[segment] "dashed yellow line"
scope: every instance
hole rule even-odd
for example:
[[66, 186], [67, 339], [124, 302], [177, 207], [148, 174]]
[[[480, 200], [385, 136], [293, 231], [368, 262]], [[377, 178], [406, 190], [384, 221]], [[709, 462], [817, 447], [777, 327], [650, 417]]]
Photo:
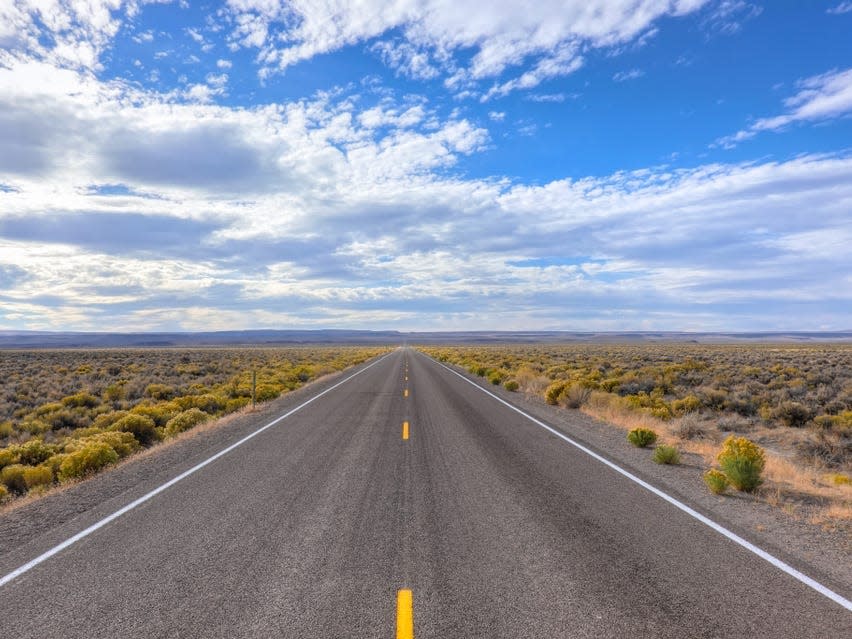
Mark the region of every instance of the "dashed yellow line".
[[408, 397], [409, 393], [408, 389], [405, 389], [404, 392], [404, 397]]
[[397, 631], [396, 635], [397, 639], [413, 639], [413, 598], [412, 591], [408, 589], [403, 589], [398, 591], [397, 600]]
[[408, 440], [409, 438], [409, 422], [404, 420], [403, 424], [402, 435], [402, 439], [404, 440]]

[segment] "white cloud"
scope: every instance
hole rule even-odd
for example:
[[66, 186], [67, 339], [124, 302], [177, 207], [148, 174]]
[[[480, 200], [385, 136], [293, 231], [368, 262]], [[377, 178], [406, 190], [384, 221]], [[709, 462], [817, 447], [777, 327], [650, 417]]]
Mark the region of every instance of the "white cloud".
[[228, 69], [232, 68], [232, 63], [230, 60], [224, 59], [220, 59], [216, 61], [217, 68], [225, 70]]
[[386, 41], [376, 43], [371, 49], [380, 55], [383, 62], [400, 74], [414, 79], [425, 80], [433, 79], [439, 75], [438, 69], [430, 63], [428, 52], [407, 43]]
[[848, 116], [852, 111], [852, 68], [841, 71], [833, 71], [805, 79], [798, 83], [799, 92], [785, 100], [784, 105], [789, 108], [786, 113], [776, 116], [758, 119], [751, 126], [732, 135], [719, 139], [716, 144], [730, 149], [739, 142], [751, 138], [763, 131], [775, 131], [799, 122], [828, 120]]
[[66, 67], [99, 69], [99, 56], [117, 32], [121, 24], [119, 14], [123, 6], [127, 9], [128, 5], [120, 0], [88, 0], [84, 2], [56, 0], [18, 0], [0, 3], [0, 49], [25, 55], [32, 55]]
[[[274, 0], [229, 0], [223, 15], [232, 22], [231, 45], [259, 48], [259, 59], [265, 66], [264, 75], [322, 54], [382, 36], [393, 29], [402, 32], [402, 40], [378, 42], [373, 47], [396, 72], [420, 79], [430, 79], [440, 72], [446, 74], [446, 85], [463, 92], [471, 90], [469, 84], [499, 77], [508, 70], [532, 61], [531, 69], [512, 79], [500, 81], [489, 90], [488, 97], [500, 96], [514, 90], [534, 87], [547, 79], [571, 73], [582, 64], [582, 49], [609, 47], [647, 35], [655, 21], [665, 16], [679, 16], [699, 10], [707, 0], [544, 0], [532, 4], [512, 2], [487, 3], [453, 2], [446, 0], [400, 0], [390, 3], [368, 0], [355, 4], [338, 0], [287, 3]], [[474, 53], [468, 64], [461, 65], [459, 53]]]
[[834, 7], [828, 9], [825, 11], [829, 14], [839, 15], [847, 13], [852, 12], [852, 2], [848, 1], [844, 1]]
[[618, 72], [613, 75], [613, 80], [616, 82], [623, 82], [639, 78], [644, 76], [645, 72], [640, 69], [630, 69], [632, 70]]
[[501, 122], [505, 119], [506, 113], [497, 111], [489, 111], [488, 115], [491, 120], [497, 122]]

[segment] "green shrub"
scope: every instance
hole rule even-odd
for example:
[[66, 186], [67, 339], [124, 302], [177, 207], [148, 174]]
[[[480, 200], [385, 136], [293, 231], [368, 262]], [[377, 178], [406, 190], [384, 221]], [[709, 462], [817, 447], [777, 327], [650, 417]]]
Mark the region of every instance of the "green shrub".
[[141, 447], [139, 442], [136, 438], [133, 433], [122, 431], [109, 431], [90, 435], [89, 437], [68, 441], [65, 446], [64, 452], [69, 453], [75, 452], [88, 446], [93, 443], [104, 443], [108, 445], [122, 458], [126, 457], [136, 451]]
[[0, 469], [10, 465], [18, 463], [20, 460], [19, 450], [17, 446], [3, 449], [0, 449]]
[[[280, 395], [282, 388], [278, 386], [269, 384], [258, 384], [256, 388], [255, 399], [259, 402], [269, 401], [276, 398]], [[217, 402], [207, 404], [207, 406], [197, 405], [197, 407], [211, 414], [224, 409], [228, 402], [223, 403]], [[211, 395], [207, 397], [217, 397]]]
[[62, 404], [67, 407], [93, 408], [100, 404], [100, 400], [92, 394], [85, 392], [81, 392], [76, 394], [64, 397], [61, 401]]
[[627, 438], [630, 443], [637, 447], [644, 448], [654, 443], [657, 439], [657, 435], [653, 430], [639, 427], [641, 428], [634, 428], [628, 432]]
[[8, 495], [8, 489], [2, 484], [0, 484], [0, 503], [1, 503], [7, 499]]
[[58, 475], [60, 480], [65, 480], [82, 477], [97, 472], [103, 468], [118, 461], [120, 455], [110, 446], [103, 442], [91, 442], [86, 446], [64, 457], [60, 465]]
[[30, 490], [36, 487], [49, 485], [53, 483], [54, 477], [54, 473], [49, 465], [42, 465], [38, 466], [25, 468], [23, 472], [23, 479], [27, 489]]
[[680, 455], [678, 450], [675, 446], [663, 445], [661, 444], [655, 448], [652, 460], [657, 464], [676, 465], [680, 463]]
[[558, 405], [560, 397], [563, 392], [568, 385], [568, 382], [564, 381], [557, 381], [549, 385], [545, 392], [545, 399], [547, 404], [554, 405]]
[[712, 492], [717, 495], [722, 494], [726, 491], [729, 483], [726, 475], [718, 469], [711, 469], [704, 474], [703, 477], [705, 483]]
[[98, 415], [93, 422], [92, 427], [101, 430], [105, 430], [111, 427], [116, 422], [130, 413], [128, 411], [120, 410]]
[[519, 384], [516, 380], [510, 379], [503, 384], [505, 389], [512, 392], [516, 392], [519, 388]]
[[211, 418], [208, 414], [197, 408], [192, 408], [181, 413], [172, 419], [165, 425], [165, 437], [172, 437], [191, 428]]
[[14, 464], [4, 467], [0, 473], [0, 483], [4, 484], [11, 492], [22, 494], [26, 491], [27, 487], [24, 478], [24, 472], [27, 467], [21, 464]]
[[690, 394], [681, 399], [674, 400], [672, 403], [672, 411], [677, 415], [684, 415], [689, 413], [696, 412], [701, 408], [702, 403], [700, 399], [694, 395]]
[[227, 401], [224, 411], [225, 413], [229, 413], [234, 412], [248, 405], [251, 401], [249, 397], [236, 397]]
[[144, 391], [144, 395], [153, 399], [160, 400], [168, 400], [175, 396], [175, 390], [170, 386], [164, 384], [152, 383], [147, 386]]
[[17, 447], [20, 463], [33, 466], [40, 464], [48, 459], [58, 451], [58, 447], [54, 445], [46, 444], [40, 439], [32, 439]]
[[762, 483], [761, 474], [765, 465], [765, 453], [758, 445], [743, 437], [736, 437], [731, 435], [724, 441], [722, 449], [718, 455], [717, 460], [731, 485], [738, 490], [746, 492], [752, 492]]
[[156, 426], [163, 427], [167, 422], [181, 411], [180, 407], [171, 402], [162, 402], [155, 405], [141, 404], [134, 407], [131, 411], [131, 413], [145, 416], [153, 420]]
[[158, 439], [155, 423], [151, 418], [141, 415], [131, 413], [120, 419], [111, 426], [111, 430], [127, 432], [132, 433], [135, 438], [144, 446], [148, 446]]

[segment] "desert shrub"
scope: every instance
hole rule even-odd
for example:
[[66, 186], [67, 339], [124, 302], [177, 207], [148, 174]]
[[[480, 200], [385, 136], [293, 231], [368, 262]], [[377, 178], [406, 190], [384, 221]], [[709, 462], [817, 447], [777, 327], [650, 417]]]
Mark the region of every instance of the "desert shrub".
[[165, 431], [165, 436], [170, 437], [174, 436], [191, 428], [211, 418], [208, 414], [197, 408], [192, 408], [181, 413], [173, 418], [166, 424]]
[[147, 397], [157, 400], [168, 400], [175, 396], [175, 391], [173, 387], [164, 384], [156, 383], [152, 383], [145, 388], [143, 394]]
[[24, 472], [27, 466], [20, 464], [13, 464], [3, 468], [0, 472], [0, 483], [4, 484], [9, 491], [19, 494], [26, 492], [27, 488], [24, 478]]
[[26, 467], [23, 472], [23, 479], [27, 489], [30, 490], [36, 487], [49, 485], [53, 483], [54, 478], [54, 474], [50, 466], [46, 465], [31, 467]]
[[0, 439], [2, 439], [14, 435], [15, 431], [14, 425], [11, 421], [5, 420], [7, 421], [0, 421]]
[[182, 410], [177, 405], [171, 402], [162, 402], [155, 405], [141, 404], [134, 407], [130, 412], [134, 414], [142, 415], [151, 419], [157, 427], [164, 427], [169, 420], [178, 414]]
[[159, 438], [156, 430], [156, 426], [153, 420], [146, 416], [131, 413], [120, 419], [111, 426], [111, 430], [120, 431], [131, 433], [143, 446], [148, 446]]
[[725, 441], [721, 450], [717, 456], [717, 460], [731, 485], [738, 490], [746, 492], [753, 492], [762, 482], [761, 475], [765, 465], [765, 453], [758, 445], [743, 437], [736, 437], [731, 435]]
[[9, 493], [8, 490], [5, 485], [1, 484], [0, 485], [0, 503], [1, 503], [7, 499]]
[[726, 432], [743, 433], [748, 432], [753, 429], [754, 423], [747, 419], [736, 416], [731, 416], [727, 417], [723, 417], [716, 422], [716, 426], [719, 431]]
[[701, 407], [701, 400], [694, 395], [691, 394], [681, 399], [674, 400], [672, 403], [672, 411], [677, 415], [683, 415], [698, 411]]
[[230, 413], [238, 410], [248, 405], [251, 401], [249, 397], [238, 397], [231, 399], [227, 400], [224, 411], [226, 413]]
[[807, 463], [830, 468], [846, 468], [852, 461], [852, 439], [830, 431], [818, 431], [796, 445], [797, 456], [803, 461]]
[[503, 385], [505, 389], [509, 391], [514, 392], [518, 391], [519, 387], [519, 383], [513, 379], [511, 379], [506, 381]]
[[835, 415], [821, 415], [815, 418], [814, 422], [817, 427], [826, 430], [831, 430], [836, 432], [852, 434], [852, 411], [847, 410]]
[[75, 452], [88, 446], [93, 443], [104, 443], [108, 445], [118, 454], [119, 458], [123, 458], [138, 450], [141, 446], [133, 433], [121, 431], [107, 431], [109, 432], [98, 433], [85, 438], [75, 440], [71, 440], [65, 445], [64, 452], [69, 453]]
[[96, 407], [100, 404], [100, 400], [93, 395], [87, 392], [82, 392], [64, 397], [61, 401], [62, 405], [67, 407], [90, 408]]
[[59, 467], [58, 477], [62, 481], [95, 473], [105, 467], [118, 461], [120, 455], [110, 446], [103, 442], [92, 442], [80, 449], [67, 455], [63, 458]]
[[[281, 388], [277, 386], [269, 384], [258, 384], [256, 388], [256, 401], [260, 402], [269, 401], [276, 398], [280, 395]], [[225, 408], [227, 401], [225, 403], [220, 405], [218, 402], [213, 405], [207, 404], [211, 408], [206, 408], [203, 406], [196, 406], [205, 412], [214, 413]]]
[[639, 427], [633, 429], [628, 432], [627, 437], [628, 441], [633, 445], [637, 447], [644, 448], [654, 443], [657, 439], [657, 435], [653, 430]]
[[709, 438], [710, 432], [707, 426], [698, 417], [695, 413], [687, 413], [678, 419], [673, 428], [674, 434], [682, 440], [696, 440]]
[[488, 376], [488, 380], [491, 384], [496, 385], [500, 385], [504, 378], [504, 374], [499, 371], [491, 371]]
[[20, 463], [33, 466], [40, 464], [48, 459], [58, 451], [58, 446], [47, 444], [39, 439], [32, 439], [17, 447]]
[[788, 401], [784, 401], [774, 410], [774, 416], [786, 425], [790, 427], [802, 427], [811, 419], [812, 415], [809, 409], [804, 405], [798, 402]]
[[655, 448], [652, 459], [655, 463], [669, 465], [676, 465], [680, 463], [680, 455], [678, 449], [674, 446], [660, 444]]
[[[188, 395], [176, 398], [173, 402], [184, 411], [188, 410], [192, 408], [197, 408], [209, 414], [214, 414], [223, 410], [227, 404], [228, 399], [207, 393], [199, 395]], [[258, 385], [258, 401], [265, 401], [260, 399], [261, 391], [264, 385]], [[271, 397], [266, 398], [271, 400]]]
[[20, 459], [19, 448], [15, 446], [3, 449], [0, 449], [0, 469], [10, 465], [18, 463]]
[[850, 476], [840, 473], [834, 474], [831, 478], [832, 482], [836, 485], [852, 485], [852, 479]]
[[556, 381], [548, 386], [545, 392], [545, 399], [547, 404], [554, 405], [558, 405], [560, 397], [562, 393], [568, 385], [568, 382], [562, 381]]
[[563, 389], [559, 396], [558, 400], [568, 408], [576, 409], [587, 403], [593, 391], [589, 388], [578, 384], [572, 384]]
[[101, 430], [105, 430], [112, 426], [116, 422], [129, 414], [128, 411], [121, 410], [102, 414], [97, 416], [92, 423], [92, 427]]
[[713, 494], [722, 494], [726, 491], [729, 484], [728, 478], [724, 473], [717, 469], [711, 469], [704, 474], [703, 477], [705, 483]]

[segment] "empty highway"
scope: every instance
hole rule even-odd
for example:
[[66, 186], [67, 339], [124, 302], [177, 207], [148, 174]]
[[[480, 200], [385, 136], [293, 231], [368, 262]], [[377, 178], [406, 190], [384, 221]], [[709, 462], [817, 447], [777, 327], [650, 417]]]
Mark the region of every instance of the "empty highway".
[[[161, 468], [135, 490], [83, 512], [0, 555], [0, 636], [21, 638], [168, 637], [506, 637], [752, 637], [795, 638], [852, 636], [852, 613], [840, 604], [507, 406], [434, 361], [411, 349], [399, 349], [302, 396], [324, 394], [203, 466], [210, 454]], [[245, 431], [235, 430], [230, 446], [266, 424], [262, 422]], [[164, 489], [164, 481], [192, 471]]]

